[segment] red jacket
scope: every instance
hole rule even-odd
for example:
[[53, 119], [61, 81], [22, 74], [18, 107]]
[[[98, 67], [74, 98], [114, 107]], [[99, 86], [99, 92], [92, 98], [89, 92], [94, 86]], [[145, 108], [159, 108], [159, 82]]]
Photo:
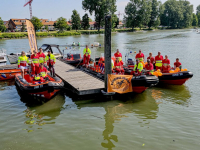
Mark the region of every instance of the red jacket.
[[157, 60], [163, 60], [163, 56], [162, 55], [158, 56], [158, 54], [155, 58], [155, 62]]
[[151, 60], [149, 61], [153, 64], [155, 60], [154, 57], [150, 57], [152, 58], [148, 57], [146, 58]]
[[[38, 62], [39, 62], [39, 55], [36, 55], [36, 57], [33, 53], [31, 56], [32, 61], [34, 60], [32, 59], [38, 59]], [[36, 64], [40, 64], [38, 63], [36, 63]], [[34, 62], [32, 62], [32, 63], [33, 63]], [[34, 64], [35, 64], [35, 63], [34, 63]]]
[[115, 60], [114, 65], [116, 69], [118, 69], [122, 68], [123, 64], [122, 65], [121, 61], [117, 63]]
[[40, 60], [42, 60], [43, 59], [45, 63], [45, 54], [43, 52], [42, 55], [39, 51], [38, 55]]
[[144, 60], [144, 54], [142, 53], [140, 54], [138, 53], [135, 58], [138, 59], [139, 58], [143, 58]]
[[165, 60], [167, 59], [163, 59], [162, 62], [163, 67], [165, 67], [169, 68], [170, 62], [170, 60], [169, 59]]
[[180, 67], [182, 64], [179, 62], [175, 62], [174, 64], [175, 68], [178, 67]]
[[43, 72], [47, 73], [47, 69], [45, 67], [41, 68], [40, 66], [38, 74], [39, 72], [39, 75], [42, 71]]
[[153, 64], [151, 62], [150, 64], [146, 64], [145, 66], [146, 70], [149, 70], [150, 71], [154, 69]]
[[113, 55], [116, 57], [122, 57], [122, 54], [121, 53], [117, 53], [117, 52]]

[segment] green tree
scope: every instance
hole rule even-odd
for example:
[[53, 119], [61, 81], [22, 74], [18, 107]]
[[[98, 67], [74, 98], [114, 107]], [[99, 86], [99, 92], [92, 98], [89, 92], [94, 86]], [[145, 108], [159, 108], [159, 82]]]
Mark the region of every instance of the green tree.
[[191, 6], [189, 1], [183, 1], [169, 0], [164, 3], [164, 12], [162, 16], [161, 17], [161, 24], [166, 26], [170, 26], [172, 28], [183, 28], [188, 27], [192, 25], [193, 10], [193, 6], [192, 4]]
[[49, 31], [48, 26], [49, 25], [45, 25], [45, 30], [48, 31]]
[[86, 30], [90, 27], [89, 22], [89, 18], [87, 12], [82, 18], [82, 20], [81, 25], [84, 30]]
[[196, 9], [196, 14], [200, 13], [200, 5], [198, 5]]
[[76, 10], [71, 11], [73, 12], [72, 16], [71, 17], [72, 29], [76, 29], [76, 32], [79, 28], [80, 30], [81, 25], [81, 21], [80, 16]]
[[[119, 20], [116, 14], [113, 14], [112, 17], [112, 29], [116, 28], [117, 24], [118, 19]], [[118, 23], [119, 25], [119, 22]]]
[[39, 19], [36, 17], [32, 17], [30, 21], [31, 21], [35, 29], [35, 32], [41, 29], [42, 25], [43, 26], [40, 20], [41, 19]]
[[130, 1], [125, 8], [125, 14], [126, 14], [124, 18], [127, 27], [131, 27], [132, 29], [132, 30], [136, 27], [140, 27], [140, 29], [143, 25], [147, 25], [149, 23], [151, 15], [151, 1], [147, 0], [130, 0]]
[[6, 28], [2, 19], [1, 18], [0, 16], [0, 32], [5, 32], [6, 30]]
[[198, 26], [200, 26], [200, 13], [198, 13], [197, 16], [198, 22]]
[[162, 3], [161, 2], [156, 0], [152, 0], [152, 8], [150, 20], [148, 24], [148, 27], [151, 28], [152, 27], [156, 27], [160, 25], [160, 16], [163, 12], [162, 9], [163, 11]]
[[21, 31], [22, 32], [26, 31], [25, 30], [25, 25], [23, 21]]
[[89, 22], [93, 22], [94, 21], [90, 18], [89, 17]]
[[193, 13], [193, 19], [192, 26], [198, 26], [198, 20], [197, 15]]
[[84, 10], [88, 10], [91, 15], [94, 13], [95, 19], [96, 22], [98, 27], [98, 32], [100, 29], [100, 27], [104, 25], [104, 19], [105, 15], [111, 14], [112, 16], [116, 11], [116, 0], [83, 0], [82, 3], [82, 7]]
[[61, 32], [62, 32], [68, 28], [67, 21], [65, 18], [61, 17], [57, 19], [56, 22], [55, 24], [54, 22], [54, 27], [60, 30], [58, 31]]

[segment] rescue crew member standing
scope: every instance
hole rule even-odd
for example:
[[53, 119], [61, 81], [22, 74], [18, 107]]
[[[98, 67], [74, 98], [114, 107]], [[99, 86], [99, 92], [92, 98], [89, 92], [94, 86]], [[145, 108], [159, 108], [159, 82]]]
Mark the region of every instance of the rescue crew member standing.
[[141, 73], [143, 69], [143, 64], [138, 60], [140, 59], [136, 59], [136, 63], [132, 72], [131, 71], [131, 75], [135, 74], [136, 73], [141, 74]]
[[55, 61], [55, 57], [52, 53], [51, 55], [51, 51], [49, 50], [48, 49], [48, 53], [45, 59], [45, 62], [47, 62], [47, 65], [52, 76], [55, 77], [55, 71], [54, 66], [56, 59]]
[[[115, 62], [114, 63], [114, 68], [117, 73], [119, 73], [124, 74], [124, 70], [122, 66], [123, 66], [122, 61], [121, 62], [119, 57], [117, 57]], [[111, 65], [112, 65], [112, 64], [111, 63]]]
[[153, 64], [155, 70], [155, 60], [153, 56], [152, 57], [152, 53], [149, 53], [149, 58], [148, 56], [147, 61], [149, 59], [151, 63], [152, 64]]
[[22, 72], [22, 76], [24, 79], [24, 70], [27, 69], [27, 63], [29, 63], [28, 57], [26, 55], [24, 51], [22, 51], [21, 54], [22, 55], [18, 57], [18, 68], [20, 68]]
[[160, 69], [161, 71], [162, 69], [162, 63], [163, 57], [159, 51], [158, 54], [155, 58], [155, 62], [156, 70]]
[[170, 60], [169, 60], [167, 55], [165, 55], [165, 59], [163, 59], [162, 64], [162, 72], [164, 73], [168, 73], [170, 69]]
[[39, 66], [39, 57], [36, 51], [34, 50], [32, 55], [31, 56], [32, 61], [31, 65], [32, 71], [32, 75], [34, 75], [38, 74]]
[[86, 47], [83, 51], [83, 63], [86, 65], [90, 64], [89, 63], [91, 52], [92, 51], [88, 48], [87, 44]]
[[180, 65], [183, 65], [179, 62], [179, 58], [176, 58], [176, 62], [174, 62], [174, 69], [178, 68], [177, 67], [181, 68], [182, 66]]
[[144, 60], [145, 57], [141, 50], [140, 49], [138, 55], [137, 53], [135, 58], [137, 59], [142, 63], [143, 67], [145, 67]]
[[41, 47], [39, 50], [38, 57], [39, 55], [39, 63], [42, 64], [40, 63], [45, 63], [45, 53], [44, 55], [43, 51]]
[[148, 74], [151, 75], [152, 75], [153, 71], [154, 73], [154, 68], [152, 63], [151, 63], [150, 59], [147, 59], [147, 65], [146, 63], [145, 68]]
[[122, 55], [119, 51], [119, 49], [117, 49], [117, 51], [114, 55], [116, 59], [119, 58], [119, 61], [122, 61]]

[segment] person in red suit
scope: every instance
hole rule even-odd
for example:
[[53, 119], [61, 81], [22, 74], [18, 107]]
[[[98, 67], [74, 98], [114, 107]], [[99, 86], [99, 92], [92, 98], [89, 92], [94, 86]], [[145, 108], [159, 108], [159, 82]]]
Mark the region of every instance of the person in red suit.
[[39, 61], [40, 65], [41, 63], [45, 63], [45, 57], [46, 57], [44, 53], [43, 52], [42, 48], [40, 48], [39, 51], [38, 55], [39, 57]]
[[119, 58], [119, 61], [123, 60], [122, 59], [122, 55], [119, 51], [119, 49], [116, 50], [118, 51], [114, 54], [115, 58]]
[[160, 69], [161, 71], [162, 69], [162, 65], [163, 55], [162, 57], [161, 52], [158, 52], [158, 54], [155, 58], [155, 62], [156, 70]]
[[141, 62], [143, 62], [145, 57], [141, 50], [140, 49], [138, 55], [137, 53], [135, 58], [139, 60]]
[[41, 63], [39, 69], [38, 73], [40, 76], [40, 80], [43, 81], [45, 80], [43, 79], [47, 79], [47, 69], [45, 68], [43, 63]]
[[38, 73], [39, 67], [39, 57], [36, 51], [34, 50], [32, 55], [31, 56], [32, 63], [31, 64], [32, 72], [32, 76], [35, 75], [39, 74]]
[[149, 57], [147, 57], [147, 61], [149, 58], [151, 65], [152, 63], [155, 69], [155, 60], [153, 56], [152, 57], [152, 53], [149, 53]]
[[164, 73], [168, 73], [170, 69], [170, 60], [169, 60], [167, 55], [165, 55], [165, 59], [162, 60], [162, 72]]
[[150, 60], [151, 59], [147, 59], [147, 64], [145, 65], [145, 69], [147, 72], [147, 74], [152, 75], [152, 74], [154, 71], [154, 67]]
[[114, 70], [118, 73], [116, 74], [122, 73], [120, 74], [124, 74], [124, 72], [123, 65], [121, 61], [119, 61], [119, 58], [116, 58], [116, 61], [114, 63], [114, 68], [113, 66]]
[[182, 64], [179, 62], [179, 58], [176, 58], [176, 62], [174, 62], [174, 68], [175, 70], [178, 66], [180, 68]]

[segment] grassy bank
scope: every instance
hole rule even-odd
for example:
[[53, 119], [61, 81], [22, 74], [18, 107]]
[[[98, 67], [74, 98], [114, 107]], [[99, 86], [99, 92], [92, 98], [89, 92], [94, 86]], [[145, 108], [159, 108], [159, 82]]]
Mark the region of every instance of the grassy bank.
[[[85, 34], [102, 34], [104, 33], [104, 29], [103, 29], [99, 31], [97, 30], [80, 30], [76, 32], [75, 30], [62, 32], [53, 31], [47, 32], [37, 32], [36, 35], [38, 37], [48, 37], [53, 36], [51, 37], [66, 36], [71, 36]], [[28, 36], [27, 32], [11, 32], [7, 33], [0, 33], [0, 39], [4, 39], [21, 38], [27, 38]], [[126, 29], [116, 29], [111, 32], [132, 32], [132, 29], [128, 28]], [[150, 30], [145, 28], [144, 29], [135, 28], [134, 31], [146, 30]]]

